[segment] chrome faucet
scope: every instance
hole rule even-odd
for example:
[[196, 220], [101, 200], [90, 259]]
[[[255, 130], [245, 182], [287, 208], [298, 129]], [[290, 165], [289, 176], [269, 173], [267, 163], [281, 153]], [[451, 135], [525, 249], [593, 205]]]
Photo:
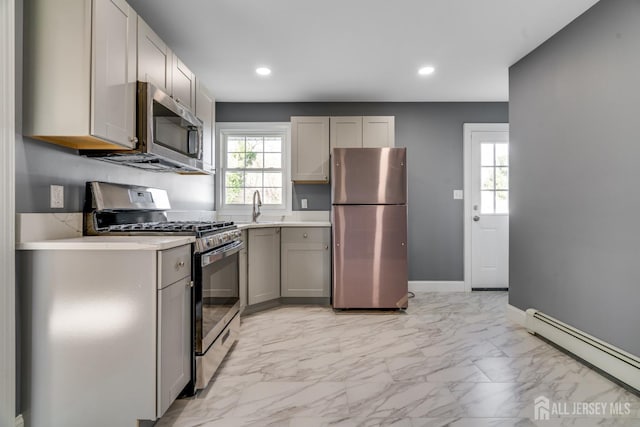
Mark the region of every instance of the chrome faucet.
[[[260, 210], [260, 206], [262, 205], [260, 194], [258, 190], [255, 190], [253, 194], [253, 202], [252, 219], [252, 223], [256, 223], [258, 218], [261, 214]], [[257, 204], [256, 201], [256, 195], [257, 197]]]

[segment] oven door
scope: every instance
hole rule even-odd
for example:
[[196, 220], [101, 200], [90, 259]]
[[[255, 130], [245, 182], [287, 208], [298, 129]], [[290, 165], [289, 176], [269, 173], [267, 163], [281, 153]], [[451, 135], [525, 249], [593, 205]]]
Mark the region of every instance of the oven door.
[[205, 353], [214, 341], [239, 310], [239, 252], [244, 246], [243, 241], [234, 241], [214, 250], [200, 254], [196, 254], [194, 277], [195, 275], [194, 291], [195, 302], [194, 309], [194, 347], [196, 355], [201, 355]]

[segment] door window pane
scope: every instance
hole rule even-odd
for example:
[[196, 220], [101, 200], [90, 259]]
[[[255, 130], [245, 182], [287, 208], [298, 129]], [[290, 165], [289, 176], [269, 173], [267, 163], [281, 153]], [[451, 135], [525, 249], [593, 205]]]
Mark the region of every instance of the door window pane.
[[486, 190], [492, 190], [495, 188], [494, 175], [494, 167], [482, 167], [481, 172], [481, 189]]
[[481, 166], [494, 166], [494, 145], [496, 144], [490, 143], [481, 143]]
[[508, 190], [509, 187], [508, 182], [508, 167], [496, 167], [495, 170], [495, 186], [497, 190]]
[[487, 191], [483, 190], [481, 193], [481, 214], [490, 214], [494, 213], [494, 199], [495, 191]]
[[504, 143], [495, 143], [495, 164], [498, 166], [508, 166], [508, 144]]
[[495, 191], [495, 203], [496, 201], [495, 209], [495, 213], [500, 214], [505, 214], [509, 212], [508, 199], [508, 191]]

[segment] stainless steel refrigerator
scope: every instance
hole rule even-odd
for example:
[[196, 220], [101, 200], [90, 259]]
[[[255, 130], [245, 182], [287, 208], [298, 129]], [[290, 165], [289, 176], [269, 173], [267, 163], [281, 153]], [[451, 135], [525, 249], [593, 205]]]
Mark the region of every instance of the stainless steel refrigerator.
[[333, 276], [333, 307], [337, 309], [364, 308], [380, 308], [391, 309], [406, 308], [408, 303], [407, 242], [407, 189], [406, 148], [335, 148], [332, 153], [332, 170]]

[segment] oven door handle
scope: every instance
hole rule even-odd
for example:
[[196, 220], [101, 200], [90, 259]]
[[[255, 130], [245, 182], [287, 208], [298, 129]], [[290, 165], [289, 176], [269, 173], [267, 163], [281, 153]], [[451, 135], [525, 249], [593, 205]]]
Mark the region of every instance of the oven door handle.
[[207, 266], [213, 263], [238, 252], [244, 247], [244, 241], [236, 241], [223, 247], [201, 255], [201, 267]]

